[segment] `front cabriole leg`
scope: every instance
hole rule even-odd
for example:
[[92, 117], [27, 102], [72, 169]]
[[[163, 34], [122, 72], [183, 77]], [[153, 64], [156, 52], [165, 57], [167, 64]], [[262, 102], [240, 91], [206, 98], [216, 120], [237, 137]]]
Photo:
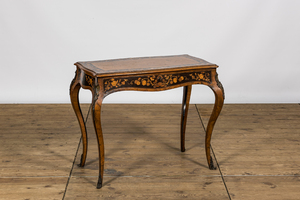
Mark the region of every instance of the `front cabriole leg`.
[[93, 95], [93, 103], [92, 107], [93, 115], [93, 122], [97, 138], [98, 147], [99, 159], [99, 173], [97, 185], [97, 189], [98, 189], [102, 188], [103, 182], [104, 162], [104, 143], [102, 131], [101, 122], [101, 111], [102, 103], [104, 96], [104, 92], [98, 87], [95, 88], [95, 91]]
[[75, 76], [71, 83], [70, 88], [70, 95], [71, 103], [78, 120], [82, 135], [83, 151], [82, 155], [81, 156], [81, 161], [79, 165], [79, 166], [83, 167], [85, 164], [87, 152], [87, 133], [86, 128], [79, 101], [79, 97], [78, 97], [81, 86], [80, 75], [81, 77], [81, 70], [78, 68], [77, 68]]
[[210, 151], [211, 145], [211, 138], [213, 129], [217, 119], [222, 109], [225, 97], [224, 91], [223, 87], [221, 83], [218, 79], [218, 75], [216, 71], [215, 72], [215, 77], [211, 84], [209, 86], [213, 91], [215, 95], [215, 102], [213, 110], [208, 123], [207, 126], [206, 130], [205, 147], [207, 160], [209, 168], [209, 169], [213, 170], [217, 168], [216, 167], [213, 163], [213, 162]]

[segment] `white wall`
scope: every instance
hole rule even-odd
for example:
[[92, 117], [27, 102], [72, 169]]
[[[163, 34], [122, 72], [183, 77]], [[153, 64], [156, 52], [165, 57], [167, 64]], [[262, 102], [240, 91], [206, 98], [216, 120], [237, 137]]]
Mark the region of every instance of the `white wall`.
[[[0, 57], [1, 61], [0, 84], [0, 103], [69, 103], [69, 85], [74, 76], [75, 68], [73, 64], [77, 61], [83, 61], [144, 56], [183, 54], [188, 54], [199, 57], [219, 65], [218, 71], [220, 80], [224, 85], [226, 97], [226, 103], [300, 103], [300, 97], [300, 22], [300, 0], [216, 0], [209, 1], [193, 0], [119, 0], [115, 1], [59, 0], [0, 0]], [[141, 92], [123, 92], [112, 94], [105, 99], [105, 103], [181, 103], [182, 87], [174, 90], [153, 93]], [[212, 91], [206, 86], [197, 85], [193, 87], [192, 103], [212, 103], [214, 98]], [[91, 94], [85, 91], [81, 93], [81, 102], [90, 102]]]

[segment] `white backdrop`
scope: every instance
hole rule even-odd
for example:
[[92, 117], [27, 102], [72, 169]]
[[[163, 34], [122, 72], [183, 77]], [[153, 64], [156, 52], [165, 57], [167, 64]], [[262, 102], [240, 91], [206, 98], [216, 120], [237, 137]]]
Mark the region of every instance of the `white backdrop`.
[[[188, 54], [198, 57], [219, 65], [218, 71], [220, 80], [223, 84], [226, 96], [225, 103], [300, 103], [300, 97], [300, 21], [300, 0], [213, 0], [209, 1], [193, 0], [118, 0], [114, 1], [68, 0], [0, 0], [0, 55], [1, 61], [0, 84], [0, 103], [69, 103], [69, 85], [74, 76], [75, 68], [73, 64], [78, 61], [85, 61], [131, 57]], [[121, 92], [110, 95], [105, 99], [103, 103], [180, 103], [182, 96], [182, 87], [162, 92]], [[212, 91], [206, 86], [197, 85], [193, 87], [191, 103], [213, 103], [214, 97]], [[89, 91], [83, 91], [80, 96], [82, 102], [90, 102], [91, 96]]]

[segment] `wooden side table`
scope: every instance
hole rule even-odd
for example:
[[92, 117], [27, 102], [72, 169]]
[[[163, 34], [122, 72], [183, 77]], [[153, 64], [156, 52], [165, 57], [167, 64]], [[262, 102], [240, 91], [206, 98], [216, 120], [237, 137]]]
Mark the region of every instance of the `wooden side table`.
[[83, 149], [80, 165], [82, 168], [85, 164], [87, 153], [87, 133], [82, 113], [80, 107], [78, 96], [80, 88], [89, 89], [92, 93], [92, 113], [95, 130], [97, 137], [99, 156], [99, 176], [97, 188], [101, 188], [103, 183], [104, 161], [104, 144], [101, 125], [101, 108], [103, 99], [108, 95], [114, 92], [127, 90], [148, 91], [160, 91], [184, 86], [181, 119], [181, 151], [185, 152], [185, 131], [190, 97], [193, 84], [203, 84], [209, 86], [213, 91], [215, 95], [215, 104], [207, 126], [205, 144], [206, 155], [209, 169], [215, 169], [210, 152], [210, 144], [213, 128], [222, 108], [224, 100], [224, 90], [222, 85], [218, 79], [218, 75], [216, 71], [217, 65], [213, 64], [201, 59], [187, 55], [149, 57], [107, 60], [100, 61], [80, 62], [74, 63], [77, 67], [75, 76], [70, 86], [70, 95], [73, 108], [78, 119], [82, 135]]

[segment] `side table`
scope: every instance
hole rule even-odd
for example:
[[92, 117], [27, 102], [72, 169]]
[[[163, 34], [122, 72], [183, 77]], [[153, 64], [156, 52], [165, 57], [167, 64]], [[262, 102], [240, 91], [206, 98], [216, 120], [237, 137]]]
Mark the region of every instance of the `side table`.
[[218, 79], [218, 75], [216, 71], [217, 65], [213, 64], [201, 59], [187, 55], [177, 55], [173, 56], [163, 56], [151, 57], [133, 58], [109, 60], [82, 62], [74, 63], [77, 67], [75, 76], [70, 85], [70, 94], [71, 102], [79, 123], [82, 135], [83, 151], [80, 164], [82, 168], [85, 164], [87, 153], [87, 132], [80, 106], [78, 96], [80, 88], [89, 89], [92, 93], [92, 110], [93, 122], [97, 138], [99, 157], [99, 175], [97, 188], [101, 188], [103, 183], [104, 161], [104, 146], [103, 135], [101, 125], [101, 108], [103, 100], [106, 96], [114, 92], [127, 90], [146, 91], [159, 91], [166, 90], [183, 86], [183, 95], [181, 119], [181, 151], [185, 152], [185, 133], [190, 96], [193, 84], [203, 84], [209, 86], [213, 91], [215, 95], [215, 104], [206, 129], [205, 146], [206, 156], [209, 169], [216, 169], [213, 163], [210, 151], [210, 144], [212, 132], [216, 121], [221, 111], [224, 101], [224, 90], [222, 84]]

